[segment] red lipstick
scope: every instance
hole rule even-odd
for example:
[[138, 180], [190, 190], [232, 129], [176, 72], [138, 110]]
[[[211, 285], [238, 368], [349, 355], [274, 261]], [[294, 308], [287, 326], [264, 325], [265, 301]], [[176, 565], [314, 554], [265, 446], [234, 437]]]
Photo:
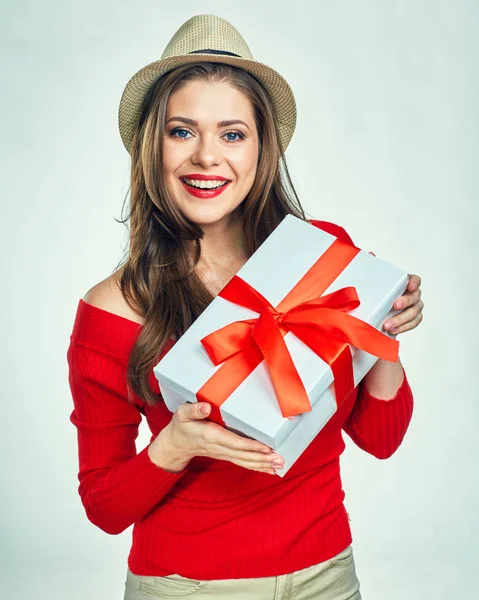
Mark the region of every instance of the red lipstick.
[[187, 174], [183, 176], [180, 176], [183, 178], [201, 180], [212, 180], [229, 181], [228, 179], [221, 176], [212, 174], [213, 175], [199, 174]]
[[[215, 197], [222, 193], [229, 185], [232, 181], [218, 175], [192, 174], [188, 174], [179, 178], [184, 188], [194, 197], [206, 199]], [[186, 183], [183, 179], [208, 181], [215, 180], [227, 183], [216, 189], [202, 189], [194, 187]]]

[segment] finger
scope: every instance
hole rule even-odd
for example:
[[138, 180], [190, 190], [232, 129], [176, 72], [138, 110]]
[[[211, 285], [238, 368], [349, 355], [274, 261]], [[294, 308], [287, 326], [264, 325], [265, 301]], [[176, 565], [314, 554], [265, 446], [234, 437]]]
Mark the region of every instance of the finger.
[[276, 467], [276, 468], [267, 462], [259, 463], [247, 461], [243, 461], [235, 459], [232, 459], [230, 462], [246, 469], [255, 471], [268, 473], [273, 475], [276, 474], [276, 470], [281, 467]]
[[403, 333], [405, 332], [415, 328], [416, 327], [421, 323], [423, 319], [423, 315], [421, 311], [416, 317], [416, 318], [396, 328], [396, 329], [390, 332], [396, 335], [397, 334]]
[[423, 306], [423, 302], [419, 301], [416, 305], [408, 308], [392, 319], [384, 323], [383, 328], [392, 333], [396, 334], [406, 330], [406, 329], [399, 330], [400, 328], [406, 326], [407, 324], [416, 320], [419, 314], [421, 314]]
[[414, 291], [419, 288], [421, 284], [421, 277], [415, 274], [409, 274], [409, 279], [407, 289], [410, 291]]
[[415, 290], [417, 291], [407, 293], [402, 296], [395, 301], [392, 307], [397, 310], [405, 308], [414, 304], [418, 302], [420, 298], [422, 293], [421, 289]]
[[270, 455], [272, 452], [271, 448], [261, 442], [237, 434], [221, 426], [214, 423], [209, 423], [210, 427], [205, 430], [204, 434], [208, 441], [233, 450], [241, 451], [258, 452]]
[[268, 456], [260, 452], [255, 452], [235, 451], [230, 448], [215, 444], [210, 443], [206, 446], [204, 455], [219, 460], [228, 461], [238, 465], [257, 470], [274, 469], [282, 468], [284, 465], [284, 459], [279, 455], [274, 453]]
[[178, 407], [177, 412], [176, 410], [177, 417], [180, 422], [186, 422], [191, 421], [202, 420], [207, 418], [211, 412], [211, 407], [208, 403], [204, 402], [193, 403], [187, 402]]
[[261, 466], [265, 464], [270, 467], [283, 466], [284, 460], [279, 454], [273, 453], [267, 456], [260, 452], [238, 451], [223, 447], [219, 451], [223, 456], [222, 460], [230, 460], [230, 461], [254, 463]]
[[384, 328], [394, 333], [398, 327], [403, 325], [409, 321], [412, 321], [422, 309], [422, 300], [420, 302], [411, 307], [405, 309], [399, 314], [384, 323]]

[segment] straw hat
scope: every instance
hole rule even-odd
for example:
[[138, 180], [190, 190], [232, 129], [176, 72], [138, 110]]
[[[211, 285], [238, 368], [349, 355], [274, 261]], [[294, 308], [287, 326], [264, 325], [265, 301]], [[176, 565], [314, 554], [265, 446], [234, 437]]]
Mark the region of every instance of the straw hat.
[[258, 79], [271, 97], [284, 150], [288, 146], [296, 126], [296, 107], [293, 93], [285, 79], [276, 71], [254, 59], [245, 41], [236, 29], [227, 21], [217, 16], [208, 14], [193, 16], [181, 26], [173, 36], [163, 52], [161, 59], [151, 63], [142, 68], [129, 80], [122, 94], [119, 109], [119, 127], [122, 140], [129, 153], [134, 132], [137, 127], [143, 102], [152, 85], [165, 73], [179, 66], [197, 61], [204, 61], [216, 63], [224, 63], [241, 68]]

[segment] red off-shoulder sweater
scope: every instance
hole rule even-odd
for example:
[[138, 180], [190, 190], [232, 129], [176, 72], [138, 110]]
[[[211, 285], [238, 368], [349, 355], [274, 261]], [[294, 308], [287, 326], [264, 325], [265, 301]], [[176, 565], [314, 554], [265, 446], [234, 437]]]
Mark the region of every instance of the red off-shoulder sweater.
[[[79, 300], [68, 350], [69, 380], [74, 407], [70, 420], [77, 429], [79, 465], [79, 494], [89, 520], [108, 534], [118, 534], [133, 525], [131, 550], [128, 559], [129, 569], [136, 575], [159, 576], [176, 573], [194, 579], [220, 579], [276, 576], [311, 566], [334, 556], [348, 546], [352, 540], [340, 474], [340, 456], [345, 447], [341, 431], [346, 432], [360, 448], [380, 459], [387, 459], [399, 447], [407, 430], [413, 410], [413, 398], [406, 376], [395, 397], [387, 401], [374, 398], [362, 381], [283, 478], [242, 468], [226, 461], [195, 457], [181, 473], [170, 473], [155, 465], [147, 454], [148, 446], [137, 453], [135, 442], [142, 417], [146, 419], [152, 434], [150, 444], [173, 416], [162, 402], [153, 408], [137, 397], [130, 404], [126, 391], [126, 369], [129, 353], [142, 325]], [[351, 239], [342, 227], [323, 221], [311, 221], [315, 225], [349, 243]], [[158, 394], [158, 384], [151, 370], [150, 385]]]

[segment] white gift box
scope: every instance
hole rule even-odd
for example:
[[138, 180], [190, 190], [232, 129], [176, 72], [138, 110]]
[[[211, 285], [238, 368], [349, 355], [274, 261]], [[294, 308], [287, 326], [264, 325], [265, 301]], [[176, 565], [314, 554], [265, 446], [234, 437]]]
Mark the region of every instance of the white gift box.
[[[331, 367], [289, 330], [284, 340], [311, 403], [312, 411], [290, 418], [283, 417], [275, 392], [268, 367], [263, 360], [221, 405], [221, 416], [228, 429], [260, 441], [271, 447], [284, 458], [285, 465], [278, 473], [282, 477], [337, 410]], [[243, 279], [276, 307], [333, 243], [337, 238], [308, 223], [289, 214], [236, 274]], [[217, 296], [153, 369], [164, 400], [170, 411], [175, 412], [180, 403], [197, 401], [197, 393], [205, 383], [222, 365], [214, 365], [200, 341], [205, 336], [235, 321], [259, 317], [258, 313]], [[321, 295], [325, 295], [345, 287], [354, 286], [360, 299], [360, 305], [347, 314], [358, 318], [384, 333], [381, 325], [389, 318], [400, 311], [391, 308], [395, 299], [404, 293], [408, 282], [408, 273], [366, 252], [361, 250]], [[377, 357], [352, 346], [354, 385], [358, 384], [376, 362]]]

